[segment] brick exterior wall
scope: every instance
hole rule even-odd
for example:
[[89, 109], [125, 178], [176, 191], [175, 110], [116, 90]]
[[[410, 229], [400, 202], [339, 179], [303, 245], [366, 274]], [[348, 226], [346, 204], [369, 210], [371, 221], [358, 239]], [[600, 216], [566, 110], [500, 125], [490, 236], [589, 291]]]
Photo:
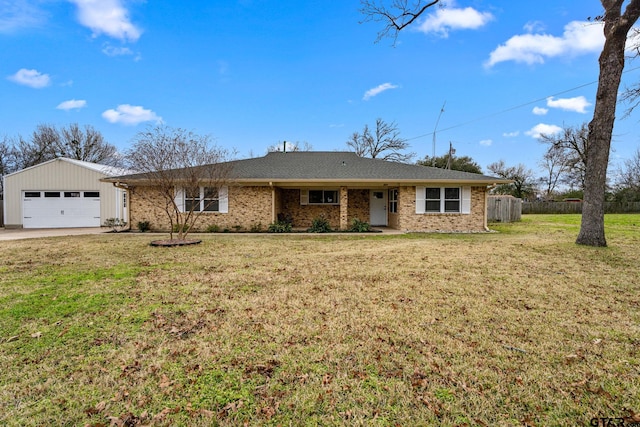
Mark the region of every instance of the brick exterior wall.
[[370, 190], [366, 189], [349, 189], [348, 192], [349, 209], [348, 214], [348, 224], [350, 227], [354, 217], [364, 222], [370, 222]]
[[[397, 225], [392, 222], [390, 214], [389, 226], [405, 231], [424, 231], [428, 232], [441, 231], [459, 232], [468, 231], [486, 231], [485, 217], [486, 187], [471, 187], [471, 214], [452, 213], [442, 214], [415, 214], [416, 190], [414, 186], [398, 187], [398, 204]], [[194, 230], [205, 231], [209, 226], [216, 225], [221, 231], [225, 229], [234, 230], [239, 226], [241, 230], [250, 230], [259, 223], [264, 231], [273, 220], [272, 215], [272, 187], [228, 187], [229, 213], [203, 212], [195, 223]], [[275, 188], [276, 214], [281, 213], [291, 215], [293, 219], [293, 226], [297, 228], [310, 228], [313, 219], [322, 215], [329, 220], [331, 228], [340, 229], [340, 205], [300, 205], [300, 189], [285, 189]], [[149, 221], [152, 231], [169, 231], [170, 224], [166, 214], [162, 209], [162, 201], [150, 201], [151, 189], [142, 187], [134, 188], [129, 201], [130, 207], [130, 222], [134, 230], [139, 221]], [[355, 217], [366, 222], [370, 222], [370, 189], [348, 189], [348, 227]]]
[[486, 231], [485, 216], [486, 192], [486, 187], [471, 187], [471, 214], [452, 213], [440, 214], [416, 214], [416, 188], [412, 186], [410, 187], [400, 187], [398, 194], [398, 219], [399, 224], [398, 228], [405, 231], [425, 231], [429, 232], [442, 231], [449, 232], [478, 231]]
[[332, 229], [337, 229], [340, 225], [340, 205], [300, 205], [300, 189], [282, 189], [282, 211], [292, 216], [293, 220], [293, 227], [298, 228], [307, 228], [311, 227], [313, 219], [322, 215], [328, 220]]
[[[272, 189], [268, 187], [228, 187], [228, 194], [229, 213], [203, 212], [194, 224], [194, 231], [206, 231], [207, 227], [216, 225], [221, 231], [225, 229], [234, 230], [239, 226], [243, 230], [248, 230], [260, 223], [264, 231], [272, 221]], [[151, 231], [169, 231], [170, 223], [166, 214], [162, 208], [163, 204], [162, 200], [152, 201], [152, 189], [140, 187], [134, 189], [130, 202], [130, 222], [134, 230], [139, 221], [150, 221]]]

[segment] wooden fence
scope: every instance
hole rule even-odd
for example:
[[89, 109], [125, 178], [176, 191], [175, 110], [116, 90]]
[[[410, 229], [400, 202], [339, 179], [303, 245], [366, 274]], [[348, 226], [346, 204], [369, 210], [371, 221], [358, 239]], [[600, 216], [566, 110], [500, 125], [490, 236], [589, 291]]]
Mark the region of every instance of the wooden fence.
[[[522, 214], [563, 214], [582, 213], [582, 202], [524, 202], [522, 205]], [[640, 202], [628, 203], [623, 203], [605, 202], [605, 213], [640, 213]]]
[[487, 218], [488, 222], [501, 222], [505, 223], [512, 222], [516, 222], [521, 220], [522, 208], [522, 200], [511, 196], [487, 196]]

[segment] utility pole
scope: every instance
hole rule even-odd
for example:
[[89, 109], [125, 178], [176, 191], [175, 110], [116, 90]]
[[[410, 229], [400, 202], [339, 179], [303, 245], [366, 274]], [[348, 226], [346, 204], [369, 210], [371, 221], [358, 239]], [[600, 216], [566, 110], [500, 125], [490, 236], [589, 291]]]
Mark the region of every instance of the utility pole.
[[445, 100], [439, 114], [434, 128], [432, 140], [432, 166], [435, 167], [436, 137], [437, 127], [439, 123], [441, 117], [444, 112], [444, 109], [446, 104], [446, 100]]
[[450, 145], [449, 150], [446, 167], [446, 169], [450, 170], [452, 165], [453, 157], [453, 156], [455, 153], [455, 151], [452, 146], [452, 142], [450, 140]]

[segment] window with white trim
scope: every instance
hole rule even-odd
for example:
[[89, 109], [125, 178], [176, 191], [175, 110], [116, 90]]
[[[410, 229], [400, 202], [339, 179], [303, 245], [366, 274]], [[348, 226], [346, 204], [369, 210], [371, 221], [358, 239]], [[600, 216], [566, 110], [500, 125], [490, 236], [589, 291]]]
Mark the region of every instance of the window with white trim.
[[220, 212], [220, 199], [218, 189], [214, 187], [200, 187], [197, 189], [193, 188], [184, 190], [184, 202], [183, 206], [185, 212], [189, 212], [193, 210], [195, 212]]
[[308, 194], [309, 198], [309, 204], [339, 204], [338, 191], [334, 190], [309, 190]]
[[466, 214], [470, 213], [471, 191], [470, 187], [416, 187], [416, 213], [462, 213]]

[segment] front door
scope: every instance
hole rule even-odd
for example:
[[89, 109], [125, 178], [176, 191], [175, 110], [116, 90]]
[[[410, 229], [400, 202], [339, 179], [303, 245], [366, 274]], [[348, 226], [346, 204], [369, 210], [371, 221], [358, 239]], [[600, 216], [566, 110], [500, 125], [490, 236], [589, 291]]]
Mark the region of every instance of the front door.
[[387, 191], [383, 190], [370, 190], [370, 224], [373, 226], [387, 226]]

